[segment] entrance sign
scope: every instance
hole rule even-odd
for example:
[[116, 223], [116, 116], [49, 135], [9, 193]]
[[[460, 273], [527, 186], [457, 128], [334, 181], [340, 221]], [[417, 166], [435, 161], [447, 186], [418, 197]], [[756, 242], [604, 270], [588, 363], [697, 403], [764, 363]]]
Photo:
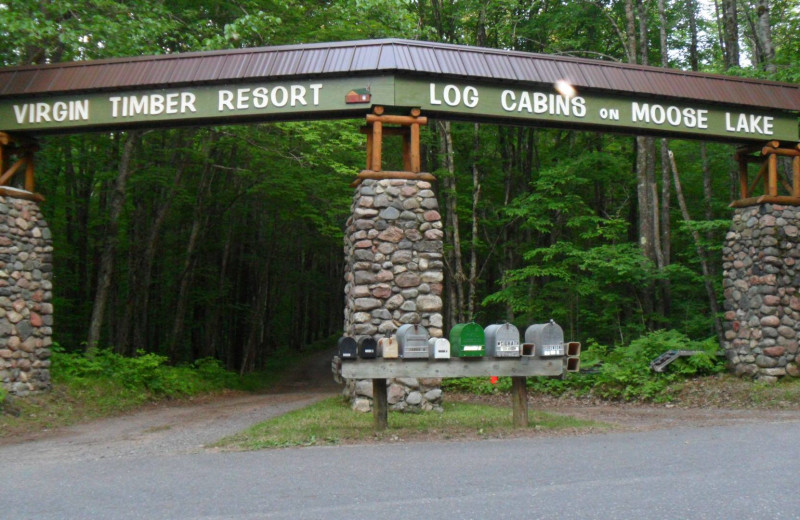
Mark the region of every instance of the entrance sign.
[[334, 118], [361, 118], [380, 105], [389, 114], [407, 114], [410, 109], [422, 109], [422, 116], [504, 123], [758, 144], [770, 141], [798, 141], [799, 87], [789, 84], [616, 63], [407, 40], [370, 40], [363, 41], [272, 47], [116, 59], [0, 69], [0, 133], [40, 134], [121, 128]]
[[744, 110], [736, 108], [724, 108], [708, 104], [660, 100], [645, 96], [617, 96], [577, 91], [576, 95], [569, 97], [559, 94], [554, 87], [524, 88], [476, 83], [447, 83], [408, 79], [398, 79], [395, 83], [395, 104], [399, 106], [420, 106], [425, 114], [437, 113], [461, 119], [484, 118], [509, 120], [513, 122], [612, 130], [628, 132], [659, 133], [689, 137], [702, 136], [705, 140], [710, 138], [796, 141], [798, 137], [797, 114], [762, 110]]

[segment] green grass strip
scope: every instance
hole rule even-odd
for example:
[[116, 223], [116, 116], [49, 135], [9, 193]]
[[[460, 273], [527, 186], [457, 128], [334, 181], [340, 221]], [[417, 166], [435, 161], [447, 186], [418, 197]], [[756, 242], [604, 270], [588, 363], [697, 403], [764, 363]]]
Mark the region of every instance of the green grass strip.
[[[353, 411], [340, 397], [334, 397], [258, 424], [238, 434], [224, 438], [213, 446], [233, 450], [254, 450], [268, 448], [346, 444], [375, 441], [472, 439], [477, 438], [496, 438], [515, 435], [525, 431], [513, 428], [511, 407], [505, 408], [487, 405], [460, 403], [444, 403], [444, 413], [429, 412], [412, 414], [408, 413], [388, 412], [389, 430], [382, 432], [374, 432], [372, 415]], [[528, 430], [573, 430], [606, 429], [604, 424], [530, 410]]]

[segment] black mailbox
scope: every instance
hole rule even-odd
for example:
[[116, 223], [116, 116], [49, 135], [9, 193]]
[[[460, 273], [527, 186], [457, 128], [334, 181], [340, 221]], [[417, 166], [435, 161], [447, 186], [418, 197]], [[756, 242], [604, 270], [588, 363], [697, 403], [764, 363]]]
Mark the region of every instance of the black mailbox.
[[357, 358], [358, 351], [357, 346], [356, 340], [354, 338], [347, 336], [342, 336], [338, 341], [338, 345], [339, 357], [343, 360], [353, 360]]
[[377, 341], [373, 337], [369, 336], [363, 336], [358, 341], [358, 356], [363, 359], [373, 359], [377, 357]]

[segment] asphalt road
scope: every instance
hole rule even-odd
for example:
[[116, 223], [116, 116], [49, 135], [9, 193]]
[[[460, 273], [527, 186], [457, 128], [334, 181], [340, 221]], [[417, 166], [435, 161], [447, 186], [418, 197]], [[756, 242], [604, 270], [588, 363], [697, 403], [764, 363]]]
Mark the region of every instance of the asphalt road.
[[202, 451], [161, 454], [117, 451], [110, 456], [36, 457], [37, 442], [0, 447], [0, 519], [36, 519], [250, 519], [273, 518], [300, 519], [552, 519], [800, 519], [798, 421], [765, 423], [699, 428], [677, 428], [635, 433], [618, 433], [471, 442], [402, 443], [377, 445], [288, 449], [241, 453]]

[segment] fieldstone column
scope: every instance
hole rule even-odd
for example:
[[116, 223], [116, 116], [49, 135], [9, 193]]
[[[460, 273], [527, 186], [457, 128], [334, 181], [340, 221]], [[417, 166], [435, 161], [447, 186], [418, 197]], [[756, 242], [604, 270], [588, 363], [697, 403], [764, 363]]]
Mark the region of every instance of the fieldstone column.
[[739, 376], [750, 376], [766, 382], [774, 382], [782, 376], [800, 377], [798, 349], [798, 332], [800, 328], [800, 238], [800, 208], [775, 204], [763, 204], [736, 209], [723, 251], [723, 283], [725, 302], [724, 331], [724, 346], [731, 369]]
[[[353, 337], [372, 336], [376, 339], [392, 336], [400, 325], [408, 323], [424, 325], [432, 336], [442, 337], [443, 239], [441, 216], [438, 211], [438, 204], [429, 182], [409, 180], [363, 180], [354, 193], [351, 218], [347, 221], [344, 240], [345, 268], [345, 300], [344, 333]], [[398, 378], [389, 381], [388, 399], [391, 410], [441, 410], [441, 379]], [[344, 394], [351, 397], [354, 408], [365, 412], [371, 410], [372, 382], [348, 380]]]
[[26, 200], [0, 196], [0, 384], [11, 393], [21, 396], [50, 389], [49, 362], [53, 320], [52, 291], [52, 247], [50, 231], [36, 203]]

